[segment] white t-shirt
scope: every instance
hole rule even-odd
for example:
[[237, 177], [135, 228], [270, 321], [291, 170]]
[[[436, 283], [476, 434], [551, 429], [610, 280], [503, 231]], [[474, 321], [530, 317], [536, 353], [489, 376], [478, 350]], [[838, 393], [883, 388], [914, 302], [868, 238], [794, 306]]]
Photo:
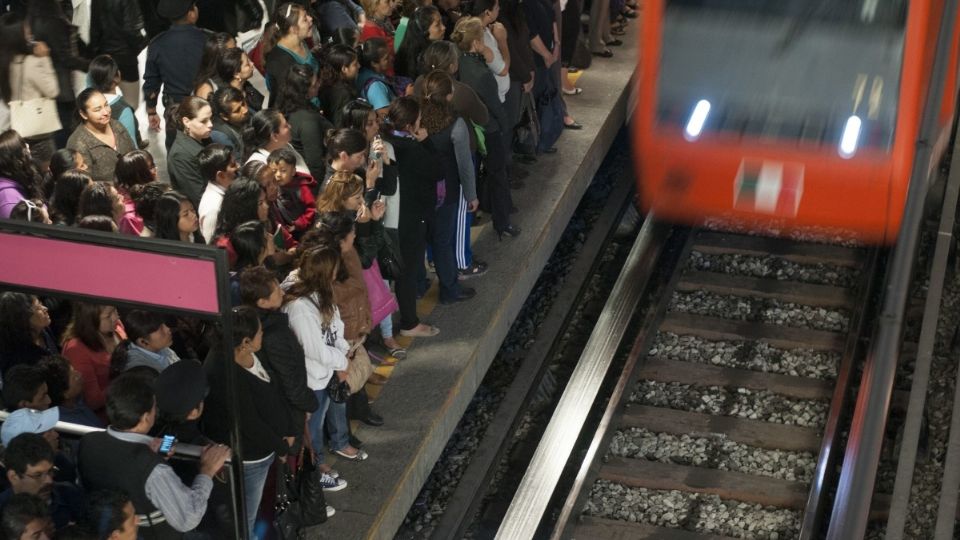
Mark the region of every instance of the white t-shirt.
[[198, 217], [200, 226], [200, 230], [206, 242], [209, 244], [215, 233], [216, 224], [219, 213], [225, 194], [225, 189], [221, 186], [212, 182], [208, 182], [199, 204], [198, 211]]

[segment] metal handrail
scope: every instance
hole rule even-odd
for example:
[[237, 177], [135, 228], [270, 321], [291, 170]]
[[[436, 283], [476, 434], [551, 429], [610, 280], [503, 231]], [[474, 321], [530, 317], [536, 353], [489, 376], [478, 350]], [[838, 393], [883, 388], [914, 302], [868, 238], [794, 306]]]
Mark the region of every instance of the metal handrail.
[[[82, 436], [91, 433], [106, 431], [104, 428], [99, 428], [68, 422], [58, 421], [52, 429], [64, 434], [78, 436]], [[199, 459], [204, 448], [203, 446], [178, 442], [173, 446], [174, 453], [172, 457], [177, 458], [182, 458]], [[0, 423], [5, 422], [11, 413], [6, 411], [0, 411]], [[232, 465], [232, 457], [227, 459], [225, 465]]]
[[866, 529], [898, 359], [905, 311], [917, 248], [928, 185], [929, 166], [933, 149], [931, 143], [937, 132], [940, 107], [943, 97], [943, 82], [947, 72], [950, 53], [950, 45], [957, 9], [957, 0], [948, 0], [945, 4], [937, 41], [936, 53], [914, 159], [905, 209], [885, 288], [886, 292], [875, 338], [871, 344], [857, 401], [828, 532], [826, 540], [849, 540], [863, 537]]
[[639, 273], [649, 258], [648, 251], [655, 242], [656, 223], [652, 212], [646, 219], [585, 347], [506, 513], [496, 535], [496, 539], [524, 539], [533, 538], [573, 448], [583, 429], [588, 414], [642, 294], [644, 282]]

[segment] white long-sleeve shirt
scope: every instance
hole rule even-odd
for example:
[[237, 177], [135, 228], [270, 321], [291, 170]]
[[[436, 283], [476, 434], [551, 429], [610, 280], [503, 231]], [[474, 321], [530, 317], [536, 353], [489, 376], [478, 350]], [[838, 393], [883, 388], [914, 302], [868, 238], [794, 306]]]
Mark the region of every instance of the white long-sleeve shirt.
[[310, 298], [299, 298], [283, 306], [282, 311], [288, 315], [290, 326], [304, 349], [306, 363], [307, 385], [313, 391], [325, 389], [334, 371], [347, 369], [348, 361], [346, 354], [349, 350], [349, 344], [344, 338], [344, 325], [340, 317], [338, 308], [334, 308], [334, 315], [329, 325], [324, 325], [322, 315]]

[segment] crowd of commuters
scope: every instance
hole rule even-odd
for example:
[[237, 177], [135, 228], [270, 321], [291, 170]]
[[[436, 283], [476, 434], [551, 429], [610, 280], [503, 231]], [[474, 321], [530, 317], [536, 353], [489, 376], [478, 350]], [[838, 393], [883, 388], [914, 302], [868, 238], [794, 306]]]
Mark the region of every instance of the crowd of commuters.
[[[553, 152], [563, 129], [580, 129], [562, 99], [583, 93], [567, 78], [582, 29], [580, 3], [545, 0], [404, 0], [265, 2], [79, 0], [0, 1], [0, 98], [6, 103], [38, 99], [54, 101], [61, 129], [24, 138], [15, 129], [0, 130], [0, 217], [179, 242], [209, 244], [226, 250], [230, 264], [233, 354], [225, 356], [218, 330], [204, 320], [0, 291], [0, 370], [4, 407], [11, 413], [0, 429], [3, 468], [0, 525], [6, 538], [125, 538], [224, 537], [230, 499], [222, 479], [234, 421], [239, 423], [247, 530], [255, 531], [270, 470], [313, 456], [327, 492], [347, 488], [347, 480], [323, 461], [328, 451], [348, 461], [372, 460], [350, 428], [350, 419], [379, 427], [385, 420], [372, 409], [364, 385], [384, 383], [373, 367], [407, 357], [396, 336], [430, 338], [442, 330], [419, 319], [416, 307], [436, 273], [441, 304], [468, 302], [476, 293], [465, 281], [488, 271], [471, 250], [470, 229], [482, 211], [500, 241], [522, 234], [510, 190], [523, 188], [524, 165]], [[536, 103], [541, 129], [538, 146], [521, 155], [515, 141], [524, 101]], [[170, 462], [158, 450], [163, 436], [204, 447], [199, 462]], [[633, 10], [621, 0], [593, 0], [610, 3], [604, 32], [618, 33]], [[239, 49], [236, 33], [261, 16], [263, 6], [270, 16], [259, 41]], [[166, 176], [159, 175], [145, 130], [165, 131]], [[60, 439], [52, 428], [58, 420], [104, 429], [75, 440]], [[203, 15], [204, 5], [226, 10], [228, 24]], [[607, 57], [619, 41], [611, 36], [594, 54]], [[256, 69], [265, 76], [266, 95], [250, 83]], [[140, 126], [135, 116], [142, 97], [149, 122]], [[83, 89], [74, 93], [75, 72], [84, 73]], [[137, 57], [146, 47], [146, 69], [140, 74]]]

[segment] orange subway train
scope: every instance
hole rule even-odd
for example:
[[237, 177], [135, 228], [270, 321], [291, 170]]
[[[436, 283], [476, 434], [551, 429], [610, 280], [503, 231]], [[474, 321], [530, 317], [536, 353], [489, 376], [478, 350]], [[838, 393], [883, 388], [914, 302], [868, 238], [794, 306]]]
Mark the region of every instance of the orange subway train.
[[[744, 222], [772, 220], [784, 230], [813, 226], [853, 231], [872, 244], [894, 242], [904, 207], [944, 3], [940, 0], [646, 0], [643, 6], [639, 91], [631, 128], [637, 165], [638, 197], [642, 207], [669, 221], [697, 224], [710, 217]], [[958, 35], [955, 26], [951, 41], [951, 57], [931, 168], [938, 164], [950, 135], [955, 104]]]

